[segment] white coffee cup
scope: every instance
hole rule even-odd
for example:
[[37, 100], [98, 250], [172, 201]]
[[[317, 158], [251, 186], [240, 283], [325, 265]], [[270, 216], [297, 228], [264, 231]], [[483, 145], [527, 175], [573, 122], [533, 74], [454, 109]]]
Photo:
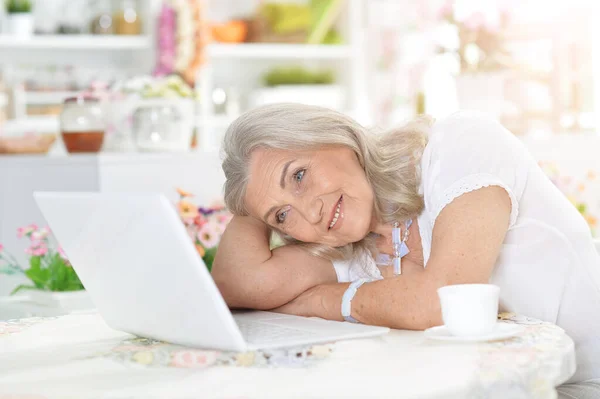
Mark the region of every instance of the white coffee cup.
[[440, 300], [443, 320], [446, 327], [453, 336], [475, 336], [484, 335], [493, 331], [497, 321], [499, 298], [499, 287], [491, 284], [462, 284], [445, 286], [438, 289], [438, 293]]

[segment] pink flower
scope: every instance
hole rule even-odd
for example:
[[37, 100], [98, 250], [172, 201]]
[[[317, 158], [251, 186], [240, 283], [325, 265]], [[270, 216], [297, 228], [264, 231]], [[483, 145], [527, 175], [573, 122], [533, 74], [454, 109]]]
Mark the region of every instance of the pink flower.
[[216, 233], [219, 239], [223, 234], [225, 230], [226, 226], [226, 225], [217, 221], [213, 220], [214, 221], [211, 221], [213, 231]]
[[188, 226], [192, 226], [194, 224], [194, 220], [196, 219], [190, 218], [184, 218], [183, 220], [182, 218], [182, 223], [183, 221], [184, 225]]
[[200, 243], [207, 249], [215, 247], [219, 241], [219, 234], [216, 228], [214, 223], [205, 223], [199, 230], [197, 234], [197, 238]]
[[18, 238], [21, 238], [28, 235], [32, 233], [38, 229], [38, 226], [35, 224], [31, 224], [31, 225], [23, 227], [18, 228], [17, 230], [17, 234]]
[[47, 254], [48, 250], [48, 248], [44, 246], [41, 246], [33, 250], [33, 252], [32, 252], [34, 256], [43, 256]]
[[0, 245], [0, 253], [3, 252], [4, 248], [4, 247], [1, 243]]
[[199, 213], [193, 221], [195, 225], [200, 227], [204, 225], [207, 222], [205, 217], [201, 214]]
[[48, 227], [43, 227], [36, 231], [32, 231], [30, 239], [38, 241], [44, 240], [47, 238], [50, 233], [50, 231]]
[[25, 250], [25, 254], [26, 253], [33, 256], [43, 256], [47, 254], [48, 250], [47, 244], [43, 241], [40, 241], [32, 240], [30, 247]]
[[44, 241], [41, 240], [31, 239], [30, 246], [31, 248], [35, 248], [37, 247], [46, 245]]
[[173, 366], [177, 367], [186, 368], [200, 368], [209, 366], [217, 361], [218, 353], [214, 351], [192, 350], [182, 350], [172, 353], [172, 362]]

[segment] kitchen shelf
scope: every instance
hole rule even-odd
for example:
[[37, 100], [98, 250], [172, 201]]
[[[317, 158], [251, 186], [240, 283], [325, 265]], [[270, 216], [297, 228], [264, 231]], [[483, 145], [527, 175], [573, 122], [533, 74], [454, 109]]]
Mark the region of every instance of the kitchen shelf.
[[265, 44], [261, 43], [227, 44], [219, 44], [215, 43], [207, 46], [207, 55], [213, 59], [226, 58], [257, 59], [341, 59], [348, 58], [352, 55], [351, 46], [347, 45], [320, 45], [298, 44]]
[[149, 36], [143, 35], [132, 36], [120, 35], [85, 35], [35, 35], [31, 37], [17, 37], [9, 35], [0, 35], [0, 50], [51, 50], [56, 49], [79, 50], [143, 50], [151, 48], [152, 43]]
[[[299, 64], [309, 63], [306, 67], [335, 69], [337, 84], [344, 88], [344, 107], [353, 112], [363, 108], [366, 96], [365, 77], [366, 69], [363, 65], [363, 55], [364, 37], [360, 33], [365, 0], [346, 0], [335, 27], [344, 39], [344, 44], [244, 43], [234, 44], [213, 42], [206, 45], [204, 50], [205, 62], [198, 72], [195, 88], [200, 96], [193, 122], [198, 129], [197, 151], [215, 150], [221, 141], [221, 137], [234, 118], [229, 116], [215, 114], [212, 98], [214, 88], [237, 85], [239, 76], [247, 72], [247, 76], [240, 88], [240, 97], [252, 92], [255, 86], [250, 80], [260, 86], [259, 77], [266, 70], [282, 63]], [[21, 65], [89, 66], [93, 68], [121, 68], [142, 73], [152, 70], [156, 60], [156, 36], [158, 29], [155, 22], [162, 5], [162, 0], [144, 0], [144, 5], [148, 24], [145, 28], [145, 34], [137, 36], [101, 35], [36, 35], [24, 38], [0, 34], [0, 67], [4, 66], [6, 76], [18, 75], [14, 69]], [[26, 92], [20, 89], [15, 91], [13, 113], [16, 122], [4, 125], [4, 131], [14, 135], [25, 132], [59, 133], [58, 117], [43, 117], [35, 118], [27, 115], [27, 106], [60, 104], [64, 98], [75, 93], [61, 92]], [[242, 105], [240, 111], [246, 111]], [[245, 104], [242, 97], [240, 104]]]
[[62, 104], [66, 98], [72, 97], [76, 96], [82, 92], [74, 91], [46, 91], [48, 92], [40, 91], [25, 91], [25, 103], [29, 105], [43, 105]]

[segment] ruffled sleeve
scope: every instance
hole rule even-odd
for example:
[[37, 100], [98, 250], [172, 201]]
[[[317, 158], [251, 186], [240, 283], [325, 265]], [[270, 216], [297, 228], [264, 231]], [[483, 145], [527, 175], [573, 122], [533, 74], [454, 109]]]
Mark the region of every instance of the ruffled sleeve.
[[383, 278], [379, 269], [376, 264], [375, 260], [369, 252], [365, 250], [361, 250], [353, 259], [342, 261], [333, 261], [333, 265], [337, 275], [338, 282], [351, 282], [363, 278], [370, 281], [382, 279]]
[[497, 121], [482, 113], [471, 111], [461, 111], [441, 121], [434, 126], [430, 139], [427, 163], [421, 178], [426, 209], [433, 224], [443, 209], [461, 195], [489, 186], [498, 186], [506, 191], [511, 201], [510, 228], [514, 226], [518, 218], [519, 202], [523, 192], [530, 163], [534, 161], [523, 144]]
[[[511, 201], [511, 209], [509, 229], [517, 225], [521, 198], [525, 188], [529, 171], [535, 161], [521, 141], [497, 121], [486, 114], [474, 111], [460, 111], [434, 124], [421, 163], [421, 179], [420, 190], [425, 202], [425, 209], [418, 219], [424, 262], [427, 264], [431, 248], [431, 239], [435, 221], [444, 208], [462, 195], [485, 187], [496, 186], [503, 188], [507, 193]], [[350, 261], [333, 263], [340, 282], [353, 281], [359, 278], [377, 279], [382, 276], [371, 254], [363, 254]]]

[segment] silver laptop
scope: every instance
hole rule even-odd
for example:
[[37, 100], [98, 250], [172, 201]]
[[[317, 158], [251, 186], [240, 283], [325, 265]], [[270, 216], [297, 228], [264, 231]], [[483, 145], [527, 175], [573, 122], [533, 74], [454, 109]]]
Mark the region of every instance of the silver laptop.
[[112, 328], [137, 335], [188, 346], [237, 351], [304, 345], [380, 335], [389, 332], [386, 328], [300, 317], [260, 311], [230, 312], [201, 258], [197, 253], [172, 203], [161, 194], [89, 193], [34, 193], [35, 200], [58, 241], [63, 248], [101, 315]]

